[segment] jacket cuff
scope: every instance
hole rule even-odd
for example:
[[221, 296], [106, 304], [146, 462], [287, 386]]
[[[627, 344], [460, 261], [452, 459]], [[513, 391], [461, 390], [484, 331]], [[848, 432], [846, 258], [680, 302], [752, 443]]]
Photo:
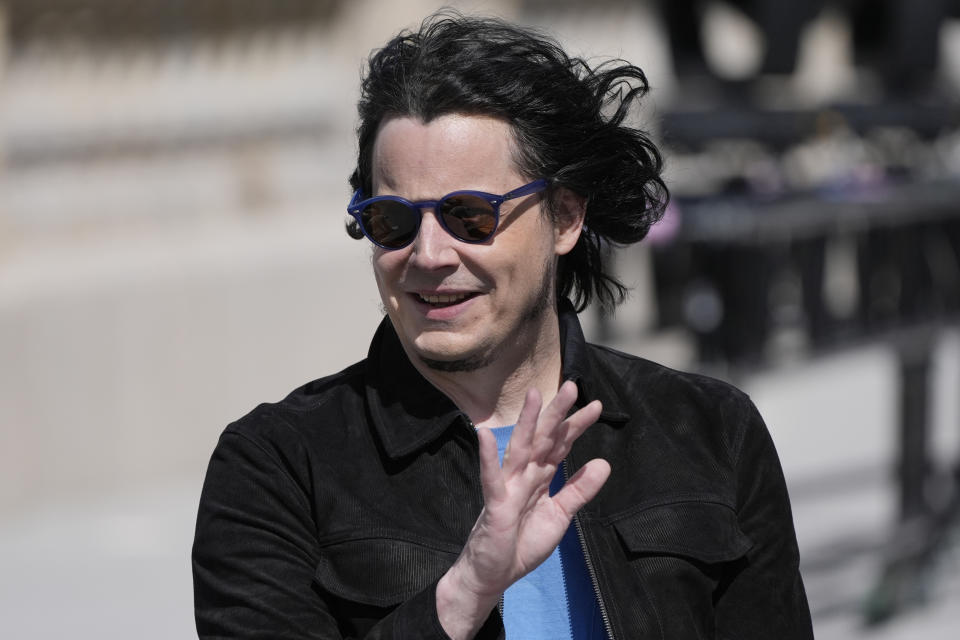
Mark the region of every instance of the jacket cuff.
[[[408, 638], [415, 637], [427, 640], [451, 640], [440, 623], [437, 611], [436, 590], [438, 579], [398, 607], [393, 613], [394, 619], [393, 630], [395, 638]], [[505, 637], [502, 619], [498, 608], [495, 607], [475, 637], [478, 640], [500, 640]]]

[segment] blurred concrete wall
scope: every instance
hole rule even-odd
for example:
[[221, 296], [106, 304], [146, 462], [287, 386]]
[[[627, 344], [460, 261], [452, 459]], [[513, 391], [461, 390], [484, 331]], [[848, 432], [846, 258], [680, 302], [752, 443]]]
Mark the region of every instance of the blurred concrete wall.
[[[17, 512], [43, 502], [190, 477], [199, 485], [210, 452], [222, 427], [261, 401], [277, 400], [294, 387], [362, 358], [380, 315], [367, 244], [348, 239], [343, 230], [348, 174], [353, 166], [356, 87], [365, 54], [404, 25], [413, 25], [441, 4], [425, 0], [398, 3], [365, 1], [342, 4], [334, 24], [266, 30], [233, 38], [94, 47], [31, 46], [12, 51], [0, 80], [0, 146], [7, 165], [0, 183], [0, 514]], [[662, 44], [641, 3], [596, 8], [589, 24], [570, 6], [540, 21], [577, 51], [662, 61]], [[517, 2], [454, 2], [464, 10], [518, 17]], [[631, 333], [648, 314], [642, 293], [634, 299]], [[644, 284], [643, 268], [633, 281]]]

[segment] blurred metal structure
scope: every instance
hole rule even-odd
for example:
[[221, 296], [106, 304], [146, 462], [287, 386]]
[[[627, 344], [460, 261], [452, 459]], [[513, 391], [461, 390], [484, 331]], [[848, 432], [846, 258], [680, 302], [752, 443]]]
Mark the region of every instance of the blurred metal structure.
[[115, 46], [133, 41], [162, 41], [179, 38], [202, 37], [206, 38], [328, 21], [334, 17], [341, 0], [271, 0], [267, 2], [256, 0], [149, 0], [134, 2], [123, 0], [5, 0], [10, 22], [9, 36], [13, 50], [40, 43], [50, 46], [68, 46], [79, 43], [96, 46]]
[[[926, 89], [938, 67], [940, 54], [939, 29], [947, 17], [960, 15], [960, 4], [954, 0], [926, 0], [919, 2], [908, 0], [795, 0], [786, 3], [775, 0], [727, 0], [727, 4], [734, 6], [754, 21], [765, 42], [762, 58], [757, 68], [760, 74], [791, 74], [795, 71], [803, 30], [826, 7], [846, 13], [853, 32], [853, 43], [857, 62], [876, 71], [887, 88], [900, 92]], [[712, 68], [705, 54], [701, 36], [707, 2], [700, 0], [661, 0], [660, 5], [670, 39], [672, 57], [678, 74], [712, 76]]]
[[[732, 375], [870, 342], [889, 344], [898, 356], [900, 376], [898, 462], [900, 521], [889, 542], [881, 580], [866, 597], [865, 615], [868, 622], [882, 622], [911, 601], [960, 514], [960, 451], [954, 453], [952, 470], [933, 469], [928, 450], [931, 346], [940, 328], [960, 320], [960, 104], [946, 98], [956, 88], [933, 86], [936, 59], [919, 41], [935, 35], [950, 6], [946, 2], [906, 3], [882, 2], [882, 22], [871, 27], [892, 36], [879, 65], [884, 91], [865, 94], [862, 100], [825, 104], [809, 109], [773, 109], [749, 90], [754, 80], [717, 92], [707, 103], [666, 112], [661, 122], [668, 155], [676, 163], [672, 231], [655, 250], [654, 266], [661, 326], [685, 325], [697, 339], [699, 358], [708, 366], [719, 366]], [[778, 61], [767, 59], [760, 71], [782, 73], [792, 70], [792, 60], [778, 54]], [[949, 500], [932, 498], [931, 486], [946, 482]]]

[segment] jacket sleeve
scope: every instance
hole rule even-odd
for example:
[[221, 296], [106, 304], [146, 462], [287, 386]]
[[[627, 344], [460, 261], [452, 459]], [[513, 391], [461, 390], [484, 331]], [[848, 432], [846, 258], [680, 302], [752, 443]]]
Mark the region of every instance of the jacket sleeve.
[[[314, 588], [313, 579], [320, 556], [308, 491], [309, 475], [305, 465], [297, 462], [295, 453], [285, 457], [245, 435], [228, 430], [222, 436], [212, 456], [201, 495], [192, 557], [196, 624], [199, 638], [262, 639], [334, 639], [353, 637], [351, 629], [343, 628], [321, 593]], [[367, 638], [448, 638], [437, 620], [434, 583], [388, 613], [361, 636]]]
[[779, 460], [768, 430], [753, 403], [743, 397], [736, 409], [730, 412], [740, 427], [741, 439], [734, 451], [736, 465], [738, 516], [741, 529], [753, 543], [739, 571], [722, 588], [722, 594], [717, 604], [716, 621], [718, 637], [725, 640], [736, 640], [746, 638], [777, 638], [781, 640], [811, 640], [813, 635], [809, 609], [799, 567], [799, 554], [787, 489]]

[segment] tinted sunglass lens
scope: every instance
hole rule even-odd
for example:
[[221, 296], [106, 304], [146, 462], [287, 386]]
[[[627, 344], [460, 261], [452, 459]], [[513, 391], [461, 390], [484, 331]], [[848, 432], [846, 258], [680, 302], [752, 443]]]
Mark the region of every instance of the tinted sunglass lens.
[[400, 248], [410, 243], [416, 235], [419, 225], [419, 212], [399, 202], [388, 200], [382, 200], [373, 203], [364, 208], [361, 213], [361, 218], [363, 226], [368, 235], [377, 243], [387, 248]]
[[489, 238], [495, 230], [496, 222], [496, 216], [492, 205], [483, 198], [468, 194], [462, 194], [449, 197], [441, 203], [439, 212], [447, 228], [454, 236], [467, 241], [480, 242]]

